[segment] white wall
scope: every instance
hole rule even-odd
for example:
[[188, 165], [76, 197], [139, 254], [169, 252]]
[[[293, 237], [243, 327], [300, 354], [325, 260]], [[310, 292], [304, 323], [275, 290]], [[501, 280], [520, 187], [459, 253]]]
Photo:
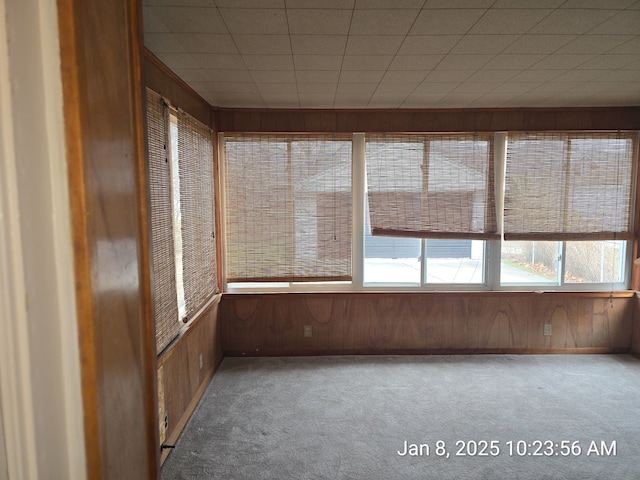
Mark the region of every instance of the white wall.
[[[4, 437], [2, 450], [6, 450], [6, 468], [11, 479], [86, 479], [78, 341], [75, 308], [69, 204], [63, 126], [62, 95], [58, 43], [56, 2], [52, 0], [0, 0], [0, 403], [3, 421], [0, 430]], [[3, 474], [0, 456], [0, 479]]]

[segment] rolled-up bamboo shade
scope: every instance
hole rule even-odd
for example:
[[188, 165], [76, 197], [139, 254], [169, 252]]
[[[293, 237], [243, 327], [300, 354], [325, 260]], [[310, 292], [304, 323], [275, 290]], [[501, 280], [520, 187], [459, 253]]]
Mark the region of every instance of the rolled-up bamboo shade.
[[632, 238], [631, 217], [633, 174], [634, 170], [633, 135], [624, 133], [510, 133], [508, 138], [506, 172], [504, 234], [505, 240], [599, 240]]
[[499, 238], [496, 221], [493, 156], [493, 139], [491, 135], [471, 134], [426, 135], [380, 135], [367, 137], [365, 151], [370, 219], [372, 235], [383, 235], [405, 237], [455, 239], [486, 239]]
[[229, 135], [225, 136], [226, 230], [226, 273], [228, 282], [275, 282], [338, 281], [351, 279], [351, 238], [352, 234], [351, 211], [352, 200], [351, 185], [352, 142], [350, 137], [337, 137], [329, 135]]
[[212, 135], [210, 128], [181, 110], [178, 114], [178, 153], [182, 242], [183, 279], [187, 320], [215, 293], [219, 292], [216, 269], [216, 256], [214, 182]]
[[178, 334], [180, 327], [177, 302], [172, 211], [171, 184], [171, 168], [167, 150], [168, 134], [168, 109], [161, 96], [147, 88], [147, 132], [150, 222], [152, 283], [152, 295], [154, 318], [156, 329], [156, 337], [157, 353], [161, 352]]

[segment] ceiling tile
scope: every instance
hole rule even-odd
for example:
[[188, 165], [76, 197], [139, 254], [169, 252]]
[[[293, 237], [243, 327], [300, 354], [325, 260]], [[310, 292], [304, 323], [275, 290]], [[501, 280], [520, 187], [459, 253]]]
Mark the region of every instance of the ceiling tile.
[[418, 82], [414, 82], [412, 83], [380, 83], [376, 89], [374, 95], [389, 94], [408, 96], [414, 91], [418, 84]]
[[249, 70], [293, 70], [294, 68], [292, 55], [243, 55], [242, 57], [246, 65]]
[[240, 55], [220, 54], [192, 54], [192, 56], [201, 68], [208, 69], [219, 69], [242, 70], [246, 69], [245, 63]]
[[187, 52], [194, 53], [211, 53], [234, 54], [239, 53], [230, 34], [211, 34], [189, 33], [180, 33], [175, 36]]
[[637, 55], [600, 55], [582, 64], [576, 68], [583, 69], [590, 69], [594, 70], [603, 69], [623, 69], [636, 62], [640, 61], [640, 53]]
[[303, 9], [307, 8], [312, 9], [344, 9], [351, 10], [354, 6], [355, 0], [285, 0], [287, 9], [292, 9], [296, 8]]
[[337, 89], [337, 82], [335, 83], [298, 83], [297, 88], [299, 94], [313, 94], [334, 95]]
[[454, 94], [463, 93], [485, 94], [494, 90], [499, 87], [500, 83], [496, 83], [470, 82], [465, 82], [458, 85], [453, 91]]
[[[473, 27], [469, 32], [473, 34], [521, 34], [526, 32], [543, 19], [550, 14], [554, 10], [546, 9], [493, 9], [488, 11]], [[552, 32], [540, 32], [543, 33], [554, 33]]]
[[286, 14], [284, 9], [221, 9], [219, 11], [228, 29], [231, 34], [289, 34], [287, 22]]
[[521, 94], [529, 91], [536, 87], [539, 84], [532, 82], [516, 82], [510, 81], [505, 83], [500, 86], [500, 92], [506, 94]]
[[454, 90], [459, 84], [455, 82], [435, 82], [425, 81], [419, 85], [415, 88], [414, 94], [437, 94], [442, 95], [447, 94]]
[[339, 95], [356, 95], [369, 96], [373, 94], [377, 87], [379, 83], [363, 83], [359, 84], [349, 83], [339, 83], [336, 94]]
[[513, 82], [534, 82], [538, 83], [550, 81], [558, 77], [562, 72], [555, 70], [527, 70], [520, 73], [513, 77], [510, 81]]
[[620, 12], [588, 33], [599, 34], [624, 34], [637, 35], [640, 29], [640, 10], [632, 10], [628, 11]]
[[520, 37], [517, 35], [503, 35], [498, 34], [494, 35], [465, 35], [449, 53], [456, 54], [489, 54], [500, 53], [517, 39]]
[[601, 77], [597, 77], [599, 82], [613, 82], [615, 83], [620, 82], [634, 82], [640, 86], [640, 70], [614, 70], [612, 71], [606, 71]]
[[477, 94], [455, 94], [451, 93], [442, 99], [438, 104], [438, 108], [462, 108], [466, 107], [477, 98]]
[[443, 98], [444, 98], [445, 94], [419, 94], [413, 93], [405, 99], [403, 103], [401, 104], [401, 108], [405, 108], [409, 109], [416, 108], [435, 108], [438, 102]]
[[268, 109], [269, 108], [299, 108], [299, 101], [297, 95], [293, 96], [286, 94], [263, 94], [262, 97]]
[[247, 94], [258, 93], [255, 83], [251, 82], [212, 82], [212, 91], [220, 93], [240, 93]]
[[291, 54], [290, 40], [288, 35], [234, 35], [233, 38], [241, 54], [269, 54], [274, 55]]
[[143, 7], [143, 26], [145, 37], [147, 33], [151, 33], [170, 32], [167, 28], [154, 13], [152, 8], [148, 7]]
[[260, 108], [265, 108], [266, 106], [260, 94], [232, 93], [228, 93], [223, 95], [216, 93], [205, 95], [204, 98], [212, 105], [217, 105], [223, 107], [234, 108], [245, 108], [249, 107]]
[[569, 54], [590, 54], [595, 55], [605, 53], [630, 40], [635, 37], [628, 35], [593, 35], [589, 34], [580, 36], [567, 44], [556, 52], [554, 53]]
[[637, 54], [640, 50], [640, 35], [613, 49], [607, 53], [614, 54]]
[[470, 29], [486, 11], [482, 9], [442, 9], [426, 10], [421, 11], [410, 31], [410, 35], [428, 35], [443, 34], [447, 35], [454, 34], [466, 34]]
[[397, 53], [402, 55], [425, 54], [444, 54], [449, 52], [458, 42], [462, 38], [462, 35], [414, 35], [406, 37], [402, 45]]
[[[588, 32], [598, 25], [604, 22], [607, 18], [612, 16], [617, 12], [613, 10], [572, 9], [561, 10], [554, 11], [529, 31], [529, 33], [536, 34], [582, 34]], [[621, 34], [626, 32], [617, 32]]]
[[336, 35], [347, 35], [349, 32], [349, 27], [351, 20], [351, 10], [308, 9], [288, 9], [287, 14], [290, 34], [313, 34]]
[[299, 85], [305, 83], [337, 83], [340, 78], [340, 71], [296, 71], [296, 80]]
[[194, 82], [209, 81], [211, 80], [207, 72], [202, 69], [199, 68], [195, 69], [175, 69], [174, 71], [180, 78], [186, 82]]
[[533, 93], [559, 93], [569, 91], [576, 85], [568, 82], [548, 82], [539, 85], [530, 91]]
[[178, 41], [175, 35], [170, 33], [145, 33], [144, 38], [144, 42], [145, 46], [157, 54], [162, 53], [186, 53], [186, 51]]
[[342, 70], [386, 70], [391, 62], [393, 58], [391, 55], [346, 55], [342, 65]]
[[246, 9], [279, 8], [284, 8], [285, 6], [284, 0], [214, 0], [218, 8], [233, 8]]
[[405, 37], [397, 35], [359, 35], [357, 36], [349, 36], [346, 48], [346, 54], [351, 55], [373, 55], [396, 54]]
[[275, 71], [262, 70], [258, 71], [252, 71], [251, 76], [256, 83], [295, 83], [296, 81], [295, 72], [290, 70], [288, 71]]
[[514, 54], [500, 54], [492, 58], [488, 63], [484, 65], [483, 70], [523, 70], [528, 68], [543, 59], [547, 55], [541, 54], [522, 54], [518, 55]]
[[531, 69], [540, 70], [570, 70], [577, 67], [595, 57], [595, 55], [567, 55], [553, 54], [546, 57], [532, 66]]
[[450, 54], [445, 56], [437, 66], [436, 70], [476, 70], [481, 68], [495, 56], [491, 55], [454, 55]]
[[334, 108], [339, 109], [361, 109], [366, 108], [369, 100], [370, 96], [360, 94], [348, 95], [341, 95], [337, 94], [335, 97]]
[[351, 26], [349, 30], [350, 35], [406, 35], [420, 11], [416, 9], [407, 9], [395, 10], [354, 10], [351, 22]]
[[576, 38], [576, 35], [530, 35], [523, 35], [511, 45], [505, 49], [503, 53], [510, 54], [547, 54], [552, 53], [564, 46]]
[[373, 83], [377, 84], [381, 80], [385, 73], [385, 71], [342, 71], [340, 74], [340, 83]]
[[601, 0], [568, 0], [560, 6], [561, 8], [576, 9], [604, 9], [602, 8], [611, 9], [624, 9], [633, 4], [635, 0], [607, 0], [605, 3]]
[[290, 35], [291, 45], [294, 54], [341, 55], [344, 53], [347, 40], [347, 35]]
[[395, 8], [404, 9], [421, 9], [426, 0], [357, 0], [355, 6], [356, 9], [391, 9]]
[[332, 70], [339, 71], [342, 64], [343, 57], [339, 55], [293, 55], [295, 70]]
[[427, 0], [424, 7], [426, 9], [431, 9], [433, 8], [438, 9], [461, 8], [465, 9], [482, 8], [487, 8], [491, 7], [495, 0]]
[[430, 72], [426, 79], [427, 82], [436, 82], [434, 83], [448, 82], [459, 83], [464, 81], [475, 72], [468, 70], [455, 70], [451, 71], [439, 70], [435, 70]]
[[297, 87], [295, 83], [257, 83], [258, 91], [262, 94], [292, 94], [292, 96], [297, 96]]
[[482, 82], [480, 83], [488, 82], [486, 83], [495, 82], [504, 82], [508, 80], [517, 74], [517, 72], [513, 70], [497, 70], [491, 69], [489, 70], [481, 70], [475, 73], [469, 77], [466, 81], [469, 82]]
[[384, 83], [415, 83], [416, 85], [423, 81], [427, 74], [427, 72], [421, 71], [387, 71], [383, 77], [381, 81]]
[[221, 82], [228, 82], [249, 83], [253, 82], [253, 78], [248, 70], [218, 70], [208, 69], [207, 71], [212, 81]]
[[157, 57], [163, 62], [171, 69], [182, 69], [180, 68], [188, 69], [199, 68], [199, 65], [195, 61], [191, 55], [187, 53], [158, 53]]
[[374, 94], [369, 101], [367, 108], [390, 108], [392, 109], [399, 108], [400, 104], [402, 104], [406, 98], [406, 95], [386, 94]]
[[603, 75], [604, 71], [602, 70], [590, 70], [581, 69], [577, 70], [571, 70], [564, 73], [555, 79], [554, 81], [563, 82], [571, 82], [575, 83], [586, 82], [591, 81]]
[[305, 94], [301, 93], [298, 95], [300, 104], [300, 108], [324, 108], [328, 109], [333, 107], [335, 95], [319, 94]]
[[[492, 6], [493, 9], [504, 8], [525, 8], [530, 9], [532, 6], [532, 0], [497, 0]], [[558, 7], [563, 4], [567, 0], [535, 0], [534, 5], [537, 8], [543, 8], [554, 9]]]
[[390, 65], [388, 70], [401, 71], [406, 71], [415, 70], [426, 71], [431, 70], [436, 67], [443, 57], [443, 55], [396, 55]]
[[161, 22], [173, 33], [187, 32], [194, 33], [228, 33], [227, 29], [221, 17], [216, 8], [188, 7], [155, 7], [153, 11]]

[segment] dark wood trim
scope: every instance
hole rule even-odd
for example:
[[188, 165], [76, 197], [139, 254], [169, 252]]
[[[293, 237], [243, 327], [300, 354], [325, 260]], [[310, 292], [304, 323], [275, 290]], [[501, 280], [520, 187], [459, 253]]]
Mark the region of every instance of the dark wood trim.
[[556, 131], [579, 130], [640, 130], [640, 107], [596, 107], [590, 108], [536, 108], [492, 109], [371, 110], [340, 110], [242, 109], [222, 108], [216, 109], [219, 132], [326, 132], [330, 133], [339, 132], [349, 133], [356, 132], [483, 132], [506, 131]]
[[[625, 348], [592, 347], [592, 348], [512, 348], [460, 349], [399, 349], [395, 348], [383, 349], [366, 348], [362, 349], [314, 350], [271, 350], [267, 352], [245, 352], [241, 350], [225, 350], [225, 357], [268, 357], [291, 356], [325, 356], [348, 355], [368, 356], [377, 355], [461, 355], [494, 354], [532, 355], [545, 354], [617, 354], [634, 353]], [[633, 355], [640, 357], [640, 352]]]
[[459, 291], [377, 291], [353, 292], [300, 292], [246, 293], [225, 293], [224, 298], [231, 299], [235, 297], [241, 297], [247, 299], [278, 298], [288, 299], [293, 297], [314, 299], [325, 298], [361, 298], [372, 297], [377, 298], [386, 297], [386, 298], [415, 296], [452, 297], [456, 298], [463, 297], [525, 297], [536, 298], [553, 296], [560, 298], [571, 297], [594, 298], [630, 298], [636, 296], [636, 292], [631, 290], [615, 291], [598, 291], [594, 292], [586, 291], [545, 291], [541, 292], [533, 291], [471, 291], [461, 290]]
[[205, 100], [151, 52], [145, 48], [143, 61], [144, 85], [150, 88], [171, 101], [171, 104], [182, 109], [201, 122], [211, 127], [213, 119], [209, 103]]

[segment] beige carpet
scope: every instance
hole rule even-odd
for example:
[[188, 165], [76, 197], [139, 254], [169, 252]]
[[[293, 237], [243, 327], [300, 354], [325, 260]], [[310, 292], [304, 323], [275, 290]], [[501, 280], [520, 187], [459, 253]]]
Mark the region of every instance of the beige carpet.
[[430, 479], [504, 479], [623, 480], [640, 479], [640, 360], [624, 355], [558, 355], [536, 356], [488, 355], [480, 356], [395, 356], [359, 357], [226, 358], [162, 470], [163, 480], [195, 479], [378, 479], [383, 480]]

